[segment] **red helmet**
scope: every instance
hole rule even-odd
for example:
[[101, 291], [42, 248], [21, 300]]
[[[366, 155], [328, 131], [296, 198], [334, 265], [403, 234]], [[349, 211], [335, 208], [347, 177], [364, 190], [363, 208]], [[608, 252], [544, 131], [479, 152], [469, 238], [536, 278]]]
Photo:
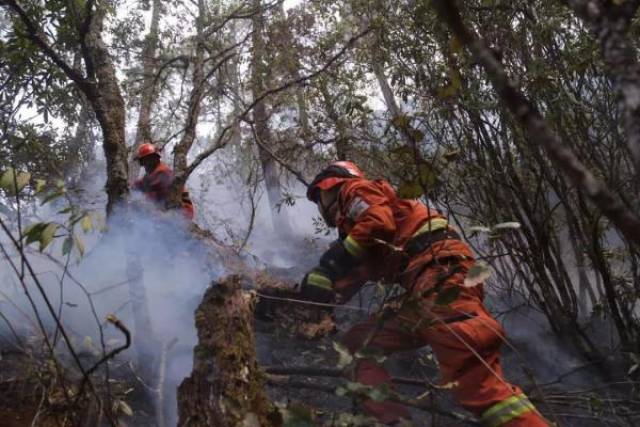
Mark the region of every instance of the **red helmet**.
[[140, 160], [145, 157], [154, 154], [158, 156], [160, 156], [160, 150], [150, 143], [144, 143], [139, 146], [135, 157], [133, 158], [136, 160]]
[[319, 192], [321, 190], [327, 190], [349, 179], [360, 178], [364, 178], [365, 176], [363, 172], [352, 162], [348, 161], [337, 161], [332, 163], [324, 169], [317, 175], [309, 186], [307, 192], [307, 198], [312, 202], [317, 203]]

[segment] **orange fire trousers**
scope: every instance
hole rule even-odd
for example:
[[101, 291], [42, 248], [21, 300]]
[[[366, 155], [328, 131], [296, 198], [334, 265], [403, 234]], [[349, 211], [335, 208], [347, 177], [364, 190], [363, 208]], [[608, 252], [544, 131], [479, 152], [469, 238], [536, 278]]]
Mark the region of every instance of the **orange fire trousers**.
[[[351, 328], [346, 334], [342, 341], [352, 353], [362, 350], [363, 345], [368, 342], [368, 349], [388, 355], [398, 351], [404, 351], [430, 345], [438, 361], [443, 384], [453, 384], [450, 390], [457, 402], [480, 419], [483, 425], [490, 427], [545, 427], [549, 425], [519, 388], [504, 379], [499, 359], [499, 350], [505, 335], [502, 327], [486, 310], [479, 298], [467, 297], [451, 304], [451, 313], [467, 313], [473, 316], [459, 321], [460, 314], [450, 317], [440, 316], [421, 308], [403, 307], [380, 326], [380, 320], [372, 318]], [[383, 423], [391, 424], [402, 419], [410, 420], [410, 414], [405, 406], [394, 402], [366, 400], [362, 402], [365, 411]], [[355, 380], [365, 385], [378, 386], [385, 383], [391, 386], [391, 377], [382, 366], [368, 359], [361, 359], [356, 367]]]

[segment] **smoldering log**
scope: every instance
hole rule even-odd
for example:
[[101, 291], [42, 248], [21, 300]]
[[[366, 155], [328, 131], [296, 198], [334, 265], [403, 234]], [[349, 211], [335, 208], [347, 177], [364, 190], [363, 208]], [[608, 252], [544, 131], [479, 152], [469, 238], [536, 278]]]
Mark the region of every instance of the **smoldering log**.
[[255, 351], [255, 338], [253, 328], [253, 311], [255, 299], [252, 294], [241, 289], [241, 277], [234, 275], [220, 280], [208, 289], [195, 313], [195, 322], [198, 334], [198, 342], [194, 349], [194, 363], [191, 375], [182, 382], [178, 390], [178, 398], [179, 426], [200, 427], [222, 427], [242, 425], [278, 425], [282, 423], [264, 391], [265, 376], [258, 366]]

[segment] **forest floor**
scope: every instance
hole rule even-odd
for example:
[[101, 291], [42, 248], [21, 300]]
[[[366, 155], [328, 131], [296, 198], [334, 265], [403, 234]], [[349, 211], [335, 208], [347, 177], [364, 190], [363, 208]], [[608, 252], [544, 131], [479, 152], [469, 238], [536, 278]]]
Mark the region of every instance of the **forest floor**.
[[[635, 389], [624, 371], [616, 367], [617, 360], [608, 360], [605, 374], [567, 351], [567, 343], [557, 340], [539, 313], [526, 306], [513, 310], [509, 303], [499, 318], [504, 323], [515, 351], [507, 345], [503, 349], [503, 365], [508, 378], [522, 387], [545, 415], [562, 426], [640, 426], [640, 400]], [[371, 310], [374, 288], [370, 286], [354, 298], [348, 305], [362, 310], [339, 308], [334, 309], [335, 331], [327, 334], [318, 332], [317, 337], [301, 337], [300, 333], [292, 331], [292, 323], [284, 324], [256, 320], [255, 329], [258, 360], [263, 367], [337, 368], [338, 356], [333, 343], [353, 324], [367, 317]], [[43, 376], [42, 363], [0, 342], [0, 427], [61, 426], [66, 414], [56, 404], [51, 379]], [[299, 407], [304, 411], [313, 410], [320, 425], [373, 424], [370, 419], [350, 418], [344, 414], [360, 413], [357, 402], [351, 396], [337, 396], [333, 389], [346, 383], [346, 379], [313, 375], [290, 375], [285, 382], [271, 381], [267, 386], [269, 397], [283, 407]], [[125, 399], [133, 414], [121, 417], [124, 426], [155, 427], [154, 411], [149, 392], [132, 371], [127, 355], [120, 355], [112, 363], [112, 381], [117, 397]], [[393, 355], [386, 363], [392, 376], [438, 384], [437, 367], [429, 347]], [[428, 402], [446, 411], [464, 413], [452, 400], [446, 390], [410, 385], [400, 385], [397, 390], [409, 397], [424, 396], [429, 389]], [[306, 258], [295, 269], [267, 268], [269, 273], [288, 284], [295, 283], [317, 258], [317, 253], [308, 250]], [[415, 426], [462, 426], [466, 425], [442, 415], [412, 410]], [[169, 381], [165, 384], [167, 408], [167, 425], [174, 425], [176, 383]], [[192, 359], [192, 347], [176, 346], [169, 355], [169, 360]], [[495, 313], [500, 304], [494, 296], [488, 303]], [[606, 324], [596, 326], [606, 332]]]

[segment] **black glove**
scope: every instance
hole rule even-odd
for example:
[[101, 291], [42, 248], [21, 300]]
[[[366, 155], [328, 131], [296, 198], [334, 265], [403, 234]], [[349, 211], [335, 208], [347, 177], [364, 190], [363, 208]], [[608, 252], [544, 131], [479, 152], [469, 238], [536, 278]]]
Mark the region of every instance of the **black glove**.
[[301, 299], [317, 302], [324, 303], [332, 302], [334, 298], [333, 285], [333, 280], [329, 277], [324, 269], [320, 267], [317, 267], [306, 274], [301, 283], [300, 294]]
[[349, 271], [360, 263], [360, 259], [351, 254], [346, 248], [342, 240], [331, 245], [330, 248], [320, 257], [319, 265], [331, 280], [333, 282], [340, 278], [346, 276]]

